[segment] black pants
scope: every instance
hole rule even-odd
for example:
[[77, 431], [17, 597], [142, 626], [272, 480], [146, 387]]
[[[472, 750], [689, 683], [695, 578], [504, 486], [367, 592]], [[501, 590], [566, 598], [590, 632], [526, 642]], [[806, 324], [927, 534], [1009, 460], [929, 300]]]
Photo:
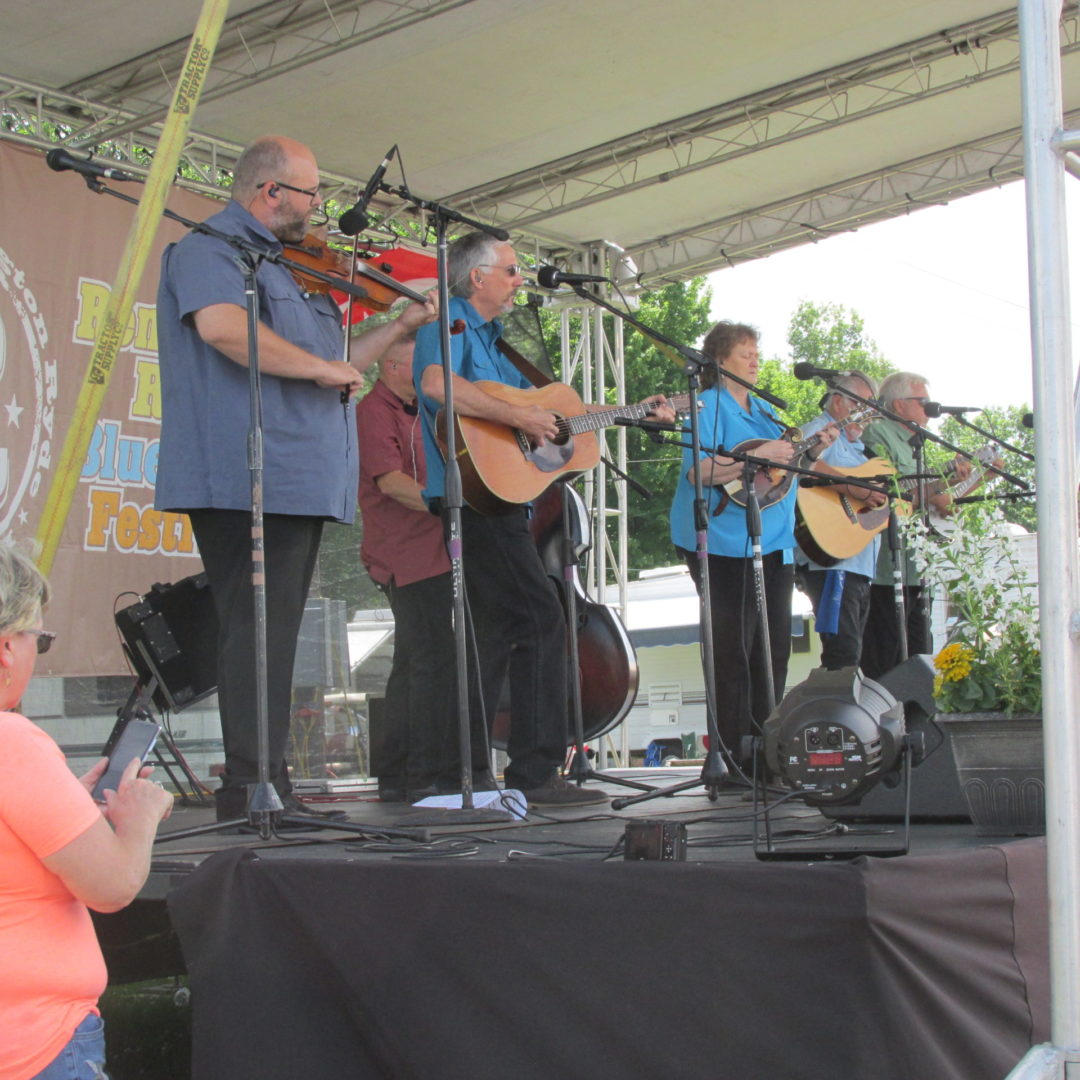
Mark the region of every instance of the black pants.
[[[457, 726], [456, 655], [452, 624], [451, 576], [448, 572], [402, 586], [390, 583], [386, 588], [395, 623], [393, 664], [386, 686], [385, 702], [387, 733], [380, 779], [399, 781], [411, 790], [427, 786], [439, 778], [454, 779], [454, 763], [459, 760]], [[474, 761], [474, 768], [486, 767], [485, 761]]]
[[[203, 509], [188, 512], [211, 588], [220, 628], [218, 642], [218, 695], [225, 752], [222, 789], [239, 788], [258, 781], [258, 742], [255, 655], [255, 627], [251, 551], [251, 516], [245, 511]], [[264, 535], [267, 653], [267, 695], [270, 779], [281, 794], [291, 789], [284, 759], [290, 726], [292, 681], [297, 639], [321, 538], [323, 519], [285, 515], [264, 515]]]
[[481, 515], [467, 507], [462, 510], [462, 534], [466, 591], [477, 641], [484, 711], [489, 725], [493, 722], [504, 681], [509, 677], [511, 721], [507, 750], [510, 761], [505, 771], [506, 786], [527, 790], [542, 785], [560, 768], [566, 752], [568, 728], [565, 619], [555, 585], [546, 575], [523, 510], [504, 515]]
[[[845, 571], [843, 592], [841, 596], [837, 633], [822, 633], [819, 625], [818, 630], [822, 645], [821, 665], [829, 671], [859, 665], [864, 632], [869, 612], [870, 598], [870, 579], [864, 575]], [[828, 571], [797, 565], [796, 580], [799, 587], [811, 600], [815, 615], [819, 615], [821, 599]]]
[[[773, 706], [783, 698], [791, 644], [791, 607], [794, 567], [784, 563], [782, 551], [763, 556], [764, 591], [767, 609], [775, 703], [769, 701], [765, 656], [756, 603], [752, 559], [708, 555], [716, 684], [717, 722], [721, 741], [737, 761], [742, 760], [742, 737], [758, 733]], [[700, 593], [697, 555], [682, 552]]]
[[[860, 665], [864, 675], [875, 680], [902, 662], [893, 586], [871, 585], [869, 612], [863, 643]], [[932, 640], [929, 629], [924, 592], [921, 585], [904, 587], [908, 656], [932, 652]]]

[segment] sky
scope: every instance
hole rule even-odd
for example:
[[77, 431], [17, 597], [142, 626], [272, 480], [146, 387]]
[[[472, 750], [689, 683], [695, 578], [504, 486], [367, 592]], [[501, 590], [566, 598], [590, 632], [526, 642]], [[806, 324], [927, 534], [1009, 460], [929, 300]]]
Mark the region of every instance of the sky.
[[[1032, 400], [1024, 192], [1022, 182], [961, 198], [945, 206], [937, 206], [711, 274], [713, 316], [751, 323], [760, 329], [762, 355], [791, 359], [786, 337], [791, 316], [801, 301], [839, 303], [863, 317], [865, 333], [894, 365], [929, 377], [931, 398], [946, 404], [973, 406], [1030, 404]], [[1080, 182], [1066, 176], [1070, 235], [1073, 352], [1080, 338]]]

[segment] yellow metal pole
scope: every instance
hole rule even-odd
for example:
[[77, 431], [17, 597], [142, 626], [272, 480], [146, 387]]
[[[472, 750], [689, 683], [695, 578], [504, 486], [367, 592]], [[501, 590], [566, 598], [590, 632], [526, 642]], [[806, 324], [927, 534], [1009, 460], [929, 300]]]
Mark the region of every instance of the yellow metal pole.
[[41, 551], [38, 566], [46, 575], [50, 572], [125, 330], [133, 310], [136, 294], [155, 238], [186, 136], [214, 54], [228, 7], [228, 0], [205, 0], [202, 9], [159, 141], [118, 269], [117, 281], [111, 292], [75, 408], [54, 473], [36, 535]]

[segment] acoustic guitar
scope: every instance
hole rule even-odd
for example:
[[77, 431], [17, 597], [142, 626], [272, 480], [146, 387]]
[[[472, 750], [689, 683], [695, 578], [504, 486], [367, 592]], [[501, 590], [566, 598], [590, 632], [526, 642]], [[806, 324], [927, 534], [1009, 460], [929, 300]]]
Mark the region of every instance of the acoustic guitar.
[[[827, 567], [860, 553], [888, 524], [890, 506], [871, 507], [842, 493], [834, 486], [814, 486], [800, 485], [797, 492], [795, 537], [799, 546], [814, 563]], [[879, 477], [895, 475], [895, 468], [883, 458], [875, 458], [854, 467], [832, 466], [841, 474], [866, 481]], [[897, 501], [898, 514], [910, 513], [909, 503]]]
[[[889, 505], [872, 508], [843, 494], [834, 486], [801, 486], [797, 492], [795, 536], [800, 548], [817, 564], [828, 567], [859, 553], [888, 525]], [[997, 457], [992, 447], [984, 447], [973, 456], [981, 465], [973, 469], [967, 478], [948, 485], [939, 482], [931, 485], [931, 493], [949, 492], [955, 499], [970, 492], [993, 470], [992, 463]], [[884, 459], [874, 458], [864, 464], [849, 468], [836, 467], [838, 472], [858, 479], [869, 480], [879, 476], [896, 474], [894, 467]], [[930, 528], [944, 537], [954, 528], [949, 518], [932, 509], [929, 515]], [[895, 484], [900, 491], [913, 491], [919, 481], [908, 479]], [[899, 499], [895, 504], [901, 517], [911, 513], [911, 505]]]
[[[994, 463], [1000, 464], [997, 451], [992, 446], [984, 446], [973, 456], [979, 464], [973, 467], [968, 477], [953, 483], [946, 489], [955, 499], [965, 496], [978, 486], [988, 475], [994, 472]], [[931, 505], [928, 517], [928, 525], [940, 538], [946, 539], [954, 532], [956, 527], [951, 518], [942, 514]]]
[[[600, 461], [600, 447], [596, 431], [614, 425], [618, 418], [640, 419], [648, 415], [655, 406], [640, 404], [610, 407], [589, 413], [573, 387], [557, 381], [534, 389], [522, 389], [491, 381], [478, 381], [474, 385], [491, 395], [516, 406], [536, 406], [557, 415], [558, 436], [537, 448], [522, 431], [499, 423], [460, 415], [456, 417], [457, 450], [464, 498], [473, 509], [486, 514], [506, 513], [535, 499], [556, 480], [578, 475], [591, 469]], [[440, 410], [435, 423], [440, 448], [445, 456], [445, 410]], [[677, 412], [685, 412], [689, 406], [688, 394], [668, 399], [668, 404]]]

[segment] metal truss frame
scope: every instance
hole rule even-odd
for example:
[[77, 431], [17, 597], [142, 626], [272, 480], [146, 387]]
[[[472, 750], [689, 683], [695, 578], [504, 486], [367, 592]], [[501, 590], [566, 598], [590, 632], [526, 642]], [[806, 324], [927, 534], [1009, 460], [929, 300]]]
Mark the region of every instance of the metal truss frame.
[[[577, 302], [568, 305], [560, 310], [560, 341], [563, 360], [562, 377], [567, 383], [580, 382], [583, 401], [587, 404], [607, 402], [608, 391], [613, 391], [616, 403], [625, 403], [625, 372], [624, 327], [622, 321], [605, 313], [600, 307]], [[585, 500], [592, 524], [593, 540], [588, 557], [585, 578], [590, 589], [599, 602], [613, 604], [625, 615], [628, 598], [628, 496], [626, 483], [619, 479], [614, 483], [615, 505], [609, 505], [609, 470], [602, 459], [595, 471], [585, 478]], [[627, 428], [618, 426], [598, 431], [602, 454], [625, 472], [627, 464]], [[596, 244], [586, 254], [586, 264], [608, 274], [615, 271], [607, 245]], [[617, 524], [614, 544], [609, 534], [608, 526], [612, 518]], [[610, 339], [606, 329], [609, 324], [611, 328]]]
[[[958, 27], [919, 38], [887, 50], [611, 140], [595, 146], [454, 194], [454, 199], [475, 215], [486, 215], [520, 230], [640, 188], [659, 184], [836, 127], [1018, 72], [1020, 52], [1018, 18], [1013, 8]], [[1080, 48], [1080, 15], [1074, 9], [1061, 19], [1063, 56]]]
[[[944, 204], [956, 198], [1018, 179], [1024, 174], [1022, 132], [1019, 128], [871, 172], [788, 199], [762, 205], [630, 249], [640, 269], [639, 284], [652, 289], [727, 265], [731, 266], [842, 232], [853, 231], [862, 225], [903, 215], [926, 206]], [[1080, 119], [1080, 110], [1070, 115]]]
[[[220, 98], [470, 4], [474, 0], [272, 0], [226, 20], [200, 100], [203, 104]], [[78, 146], [114, 140], [164, 119], [190, 40], [183, 38], [61, 87], [61, 91], [117, 108], [113, 117], [103, 116], [73, 136], [71, 143]]]
[[1080, 404], [1074, 387], [1065, 192], [1068, 155], [1080, 149], [1080, 130], [1068, 128], [1063, 110], [1061, 65], [1054, 30], [1061, 16], [1062, 0], [1018, 0], [1024, 47], [1022, 84], [1034, 403], [1038, 424], [1035, 432], [1038, 527], [1040, 638], [1042, 658], [1043, 721], [1051, 1014], [1050, 1042], [1033, 1047], [1010, 1073], [1008, 1080], [1062, 1080], [1080, 1075], [1080, 984], [1076, 978], [1080, 959], [1080, 730], [1075, 722], [1080, 705], [1080, 558], [1075, 517], [1077, 481], [1076, 415]]

